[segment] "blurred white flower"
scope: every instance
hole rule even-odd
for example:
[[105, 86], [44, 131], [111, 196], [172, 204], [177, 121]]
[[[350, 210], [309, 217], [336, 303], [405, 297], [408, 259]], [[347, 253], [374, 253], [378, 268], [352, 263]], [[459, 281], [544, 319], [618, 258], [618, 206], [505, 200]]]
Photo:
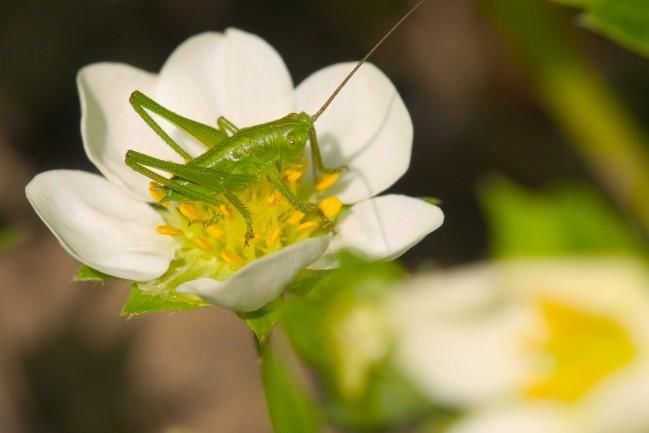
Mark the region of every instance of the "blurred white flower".
[[[328, 266], [331, 255], [341, 248], [351, 248], [377, 259], [397, 257], [443, 223], [442, 210], [423, 201], [399, 195], [373, 197], [393, 184], [408, 169], [412, 140], [412, 126], [409, 114], [391, 81], [373, 65], [365, 65], [316, 124], [325, 162], [332, 167], [346, 165], [348, 169], [334, 185], [333, 180], [317, 190], [336, 197], [323, 212], [336, 214], [344, 203], [354, 206], [342, 209], [334, 235], [310, 237], [317, 224], [300, 221], [300, 215], [274, 212], [271, 224], [247, 251], [241, 238], [219, 227], [188, 226], [201, 209], [175, 202], [168, 214], [149, 205], [156, 193], [147, 179], [126, 166], [123, 158], [128, 149], [175, 162], [179, 159], [137, 115], [128, 102], [132, 91], [139, 90], [183, 116], [212, 125], [220, 114], [242, 127], [270, 121], [296, 111], [314, 112], [354, 65], [350, 63], [334, 65], [314, 73], [296, 88], [279, 54], [260, 37], [231, 28], [224, 33], [204, 33], [190, 38], [174, 51], [157, 75], [124, 64], [101, 63], [88, 66], [79, 71], [78, 82], [82, 108], [81, 130], [86, 154], [105, 177], [77, 171], [59, 170], [38, 174], [25, 189], [29, 201], [66, 250], [78, 260], [102, 272], [122, 278], [178, 286], [178, 291], [199, 295], [207, 301], [239, 311], [254, 311], [275, 298], [302, 268], [322, 258], [318, 266]], [[205, 150], [166, 122], [160, 123], [195, 156]], [[256, 203], [245, 202], [250, 207], [268, 208], [275, 203], [272, 189], [265, 197], [255, 193]], [[163, 277], [179, 254], [184, 265], [175, 267], [185, 274]], [[297, 231], [289, 240], [277, 220]], [[289, 179], [298, 180], [302, 173], [291, 173]]]
[[432, 400], [441, 404], [468, 410], [468, 414], [448, 430], [453, 433], [637, 433], [649, 431], [649, 274], [645, 263], [629, 258], [574, 258], [501, 262], [472, 267], [415, 278], [393, 301], [390, 312], [398, 328], [397, 362], [420, 390]]

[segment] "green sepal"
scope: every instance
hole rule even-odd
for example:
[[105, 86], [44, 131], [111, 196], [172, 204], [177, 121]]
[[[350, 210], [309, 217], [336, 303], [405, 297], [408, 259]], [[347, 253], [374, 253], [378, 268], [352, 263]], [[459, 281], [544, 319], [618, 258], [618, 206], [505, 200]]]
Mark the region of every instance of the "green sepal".
[[253, 312], [245, 313], [238, 313], [238, 315], [246, 324], [254, 335], [259, 345], [263, 346], [266, 342], [276, 324], [281, 318], [284, 301], [282, 297], [279, 298], [260, 309]]
[[144, 291], [139, 288], [137, 283], [133, 283], [129, 297], [122, 309], [121, 316], [127, 318], [150, 313], [187, 311], [209, 306], [211, 306], [196, 296], [191, 295], [181, 294], [171, 290], [167, 290], [159, 292]]
[[119, 279], [118, 277], [112, 276], [101, 272], [91, 267], [83, 264], [74, 276], [74, 281], [78, 281], [82, 282], [86, 281], [93, 282], [104, 282]]

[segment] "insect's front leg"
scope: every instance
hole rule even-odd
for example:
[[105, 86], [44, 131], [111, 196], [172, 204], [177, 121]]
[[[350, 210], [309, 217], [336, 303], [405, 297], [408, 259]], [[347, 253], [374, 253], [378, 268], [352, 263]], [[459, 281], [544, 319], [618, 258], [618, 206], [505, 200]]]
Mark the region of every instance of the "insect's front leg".
[[267, 175], [268, 178], [275, 187], [287, 200], [294, 208], [308, 215], [316, 215], [324, 220], [323, 227], [327, 229], [333, 228], [333, 223], [326, 217], [318, 206], [312, 203], [304, 202], [294, 195], [282, 181], [278, 173], [279, 172], [269, 172]]
[[279, 175], [276, 171], [266, 173], [267, 177], [275, 187], [287, 200], [294, 208], [306, 214], [313, 214], [318, 212], [317, 206], [311, 203], [304, 202], [294, 195], [282, 181]]
[[311, 127], [309, 140], [311, 145], [311, 153], [312, 159], [319, 173], [336, 173], [347, 169], [346, 165], [334, 168], [327, 168], [323, 163], [315, 129]]

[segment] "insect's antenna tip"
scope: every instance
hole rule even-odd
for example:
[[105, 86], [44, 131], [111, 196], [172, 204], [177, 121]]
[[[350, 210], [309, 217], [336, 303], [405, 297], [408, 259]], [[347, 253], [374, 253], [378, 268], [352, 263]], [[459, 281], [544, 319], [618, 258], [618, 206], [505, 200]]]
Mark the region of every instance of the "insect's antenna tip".
[[311, 116], [312, 122], [316, 122], [318, 118], [322, 115], [342, 89], [356, 72], [396, 29], [417, 9], [427, 0], [419, 0], [408, 12], [397, 21], [392, 27], [370, 50], [356, 65], [352, 70], [343, 80], [316, 113]]

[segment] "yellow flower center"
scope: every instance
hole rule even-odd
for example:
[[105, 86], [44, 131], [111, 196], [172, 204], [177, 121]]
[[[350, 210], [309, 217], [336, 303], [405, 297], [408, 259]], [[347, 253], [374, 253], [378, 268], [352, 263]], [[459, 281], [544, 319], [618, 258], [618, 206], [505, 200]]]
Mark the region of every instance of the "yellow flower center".
[[[151, 183], [149, 190], [154, 200], [164, 206], [160, 211], [167, 223], [156, 228], [157, 233], [173, 237], [180, 245], [177, 251], [175, 260], [167, 274], [151, 284], [164, 283], [178, 283], [190, 278], [208, 277], [223, 280], [238, 269], [256, 259], [308, 238], [323, 235], [331, 231], [333, 225], [326, 220], [334, 221], [342, 208], [342, 203], [337, 197], [328, 197], [318, 203], [319, 213], [309, 214], [297, 210], [268, 180], [235, 193], [240, 201], [244, 203], [252, 218], [254, 237], [246, 240], [247, 225], [243, 215], [222, 195], [214, 196], [221, 204], [215, 205], [197, 201], [165, 201], [165, 190], [159, 184]], [[304, 167], [286, 169], [281, 176], [287, 188], [301, 200], [310, 201], [315, 194], [297, 184], [304, 171]], [[329, 187], [336, 182], [329, 179]], [[179, 277], [179, 268], [185, 275]]]
[[636, 354], [636, 348], [627, 330], [612, 318], [586, 311], [554, 301], [545, 299], [540, 301], [538, 306], [544, 329], [543, 335], [536, 335], [532, 341], [532, 349], [538, 360], [537, 377], [533, 377], [525, 387], [524, 393], [528, 398], [555, 399], [567, 402], [574, 402], [581, 399], [605, 377], [630, 363]]

